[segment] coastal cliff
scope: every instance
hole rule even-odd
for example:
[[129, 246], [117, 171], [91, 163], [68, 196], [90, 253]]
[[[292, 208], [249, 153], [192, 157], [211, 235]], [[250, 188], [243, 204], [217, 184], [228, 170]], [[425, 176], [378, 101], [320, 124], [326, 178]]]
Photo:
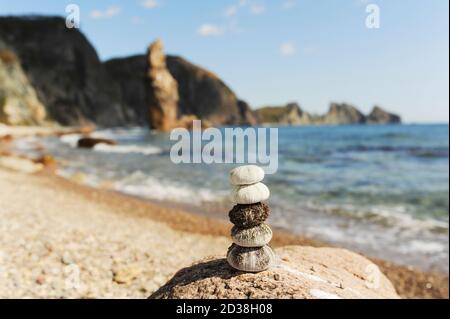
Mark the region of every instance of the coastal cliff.
[[4, 50], [0, 49], [0, 123], [5, 123], [11, 125], [43, 125], [47, 124], [47, 115], [44, 105], [40, 102], [34, 89], [29, 82], [14, 53], [8, 50]]
[[258, 120], [262, 123], [269, 124], [292, 125], [338, 125], [361, 124], [397, 124], [401, 123], [401, 119], [398, 115], [390, 113], [378, 106], [375, 106], [369, 115], [365, 115], [355, 107], [346, 103], [340, 104], [336, 103], [332, 103], [327, 113], [322, 115], [317, 115], [306, 112], [296, 103], [290, 103], [284, 106], [271, 106], [265, 107], [255, 110]]
[[0, 17], [0, 38], [8, 49], [16, 54], [26, 75], [35, 89], [40, 100], [45, 106], [49, 116], [62, 125], [80, 125], [88, 122], [97, 124], [101, 126], [114, 126], [127, 124], [122, 107], [119, 102], [118, 88], [117, 84], [110, 80], [94, 48], [83, 34], [76, 29], [70, 29], [66, 28], [64, 19], [59, 17], [32, 17]]
[[[226, 124], [236, 125], [257, 124], [249, 105], [240, 100], [222, 80], [211, 72], [195, 65], [180, 57], [165, 56], [161, 49], [159, 59], [165, 60], [163, 68], [146, 54], [101, 62], [96, 51], [88, 40], [79, 30], [66, 28], [64, 18], [58, 17], [28, 16], [30, 17], [0, 17], [0, 39], [1, 47], [14, 53], [31, 85], [51, 118], [63, 125], [75, 125], [94, 124], [105, 127], [133, 125], [148, 125], [152, 128], [159, 129], [168, 123], [177, 120], [180, 124], [183, 115], [204, 120], [210, 125], [220, 126]], [[164, 88], [155, 83], [162, 71], [166, 75], [165, 79], [174, 78], [171, 82], [172, 92], [167, 91], [165, 98], [160, 97]], [[154, 120], [159, 111], [162, 117], [158, 120]], [[165, 106], [169, 100], [171, 105]], [[163, 109], [170, 112], [160, 112]]]
[[[234, 92], [217, 76], [211, 72], [189, 62], [182, 57], [167, 55], [165, 63], [170, 75], [176, 80], [178, 91], [177, 116], [192, 115], [206, 121], [208, 125], [218, 126], [227, 124], [238, 125], [253, 125], [257, 123], [256, 117], [248, 104], [238, 98]], [[105, 66], [111, 78], [120, 85], [122, 103], [130, 107], [134, 113], [132, 120], [139, 124], [145, 124], [147, 91], [146, 86], [146, 72], [152, 72], [152, 67], [147, 65], [147, 58], [144, 54], [130, 57], [114, 59], [105, 62]]]

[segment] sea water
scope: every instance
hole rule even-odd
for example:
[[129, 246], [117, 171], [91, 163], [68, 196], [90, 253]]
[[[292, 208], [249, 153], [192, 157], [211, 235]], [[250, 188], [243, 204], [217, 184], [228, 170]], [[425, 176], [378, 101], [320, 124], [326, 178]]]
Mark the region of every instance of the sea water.
[[[417, 266], [425, 270], [448, 271], [449, 181], [449, 134], [448, 125], [400, 125], [372, 126], [357, 125], [353, 126], [321, 126], [279, 127], [279, 166], [276, 174], [266, 176], [265, 181], [272, 193], [270, 200], [272, 212], [269, 222], [273, 226], [399, 263]], [[82, 174], [86, 183], [94, 186], [107, 182], [116, 190], [149, 199], [196, 206], [200, 209], [212, 206], [217, 216], [226, 218], [230, 204], [227, 197], [229, 192], [228, 171], [235, 165], [223, 164], [175, 164], [170, 161], [171, 142], [168, 134], [151, 132], [145, 128], [119, 128], [95, 132], [95, 136], [115, 139], [120, 144], [116, 146], [98, 145], [92, 150], [76, 149], [77, 135], [46, 138], [44, 142], [49, 151], [65, 163], [58, 172], [65, 177]]]

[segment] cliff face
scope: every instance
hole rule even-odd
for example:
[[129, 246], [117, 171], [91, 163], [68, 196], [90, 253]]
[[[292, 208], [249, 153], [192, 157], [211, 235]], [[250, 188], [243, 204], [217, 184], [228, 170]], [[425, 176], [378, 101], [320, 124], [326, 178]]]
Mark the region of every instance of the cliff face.
[[104, 68], [98, 57], [96, 52], [84, 35], [77, 30], [66, 28], [64, 19], [57, 17], [6, 17], [0, 19], [0, 37], [7, 46], [15, 52], [19, 59], [25, 72], [36, 90], [39, 98], [47, 108], [49, 115], [61, 124], [73, 125], [88, 121], [94, 122], [100, 125], [121, 125], [125, 123], [122, 107], [117, 101], [119, 100], [115, 83], [110, 81]]
[[279, 107], [266, 107], [256, 110], [258, 120], [262, 123], [270, 123], [286, 125], [305, 125], [313, 123], [313, 116], [308, 113], [303, 111], [297, 103], [290, 103], [285, 106]]
[[375, 106], [367, 118], [367, 122], [371, 124], [390, 124], [388, 123], [394, 124], [401, 123], [401, 119], [398, 115], [390, 113], [378, 106]]
[[397, 115], [388, 112], [376, 106], [368, 116], [366, 116], [355, 107], [348, 104], [342, 104], [332, 103], [327, 113], [323, 115], [313, 115], [303, 110], [295, 103], [291, 103], [285, 106], [262, 107], [254, 112], [258, 115], [258, 120], [262, 123], [266, 123], [286, 125], [336, 125], [359, 124], [396, 124], [401, 123], [401, 118]]
[[235, 94], [217, 77], [210, 72], [192, 64], [179, 57], [164, 56], [162, 49], [157, 53], [157, 43], [154, 47], [155, 54], [142, 55], [121, 59], [116, 59], [103, 63], [99, 59], [95, 50], [83, 34], [76, 29], [67, 29], [63, 17], [0, 17], [0, 43], [11, 50], [17, 55], [25, 74], [36, 91], [39, 99], [45, 106], [50, 117], [64, 125], [78, 125], [91, 122], [103, 126], [134, 125], [149, 125], [149, 113], [151, 127], [160, 128], [184, 115], [195, 116], [206, 121], [211, 125], [235, 124], [256, 124], [254, 115], [246, 103], [238, 100]]
[[[240, 125], [253, 125], [257, 123], [255, 115], [247, 103], [238, 99], [234, 93], [216, 76], [210, 72], [189, 62], [182, 58], [168, 55], [165, 62], [167, 69], [178, 85], [177, 117], [192, 115], [206, 121], [208, 125], [218, 126], [227, 124]], [[105, 62], [105, 66], [112, 79], [120, 83], [122, 103], [132, 108], [137, 114], [136, 118], [141, 119], [147, 103], [146, 72], [151, 73], [153, 67], [146, 62], [146, 56], [138, 55], [133, 57], [110, 60]]]
[[256, 124], [255, 119], [247, 104], [243, 101], [239, 101], [237, 97], [223, 81], [211, 72], [193, 64], [180, 57], [172, 56], [167, 56], [167, 65], [170, 72], [178, 83], [180, 99], [179, 104], [179, 109], [181, 114], [192, 114], [201, 119], [207, 120], [210, 125], [237, 124]]
[[23, 71], [17, 58], [14, 53], [8, 50], [0, 49], [0, 123], [12, 125], [42, 125], [47, 124], [46, 118], [47, 116], [45, 108], [39, 100], [34, 89], [30, 84], [28, 79]]
[[120, 103], [125, 106], [124, 109], [125, 122], [137, 125], [144, 126], [148, 125], [148, 121], [149, 111], [147, 107], [148, 102], [147, 93], [149, 89], [147, 73], [147, 58], [143, 55], [137, 55], [132, 57], [108, 60], [104, 65], [109, 77], [117, 84]]
[[341, 124], [365, 124], [366, 120], [365, 116], [357, 109], [353, 105], [343, 104], [331, 103], [329, 110], [321, 120], [322, 124], [328, 124], [332, 125]]

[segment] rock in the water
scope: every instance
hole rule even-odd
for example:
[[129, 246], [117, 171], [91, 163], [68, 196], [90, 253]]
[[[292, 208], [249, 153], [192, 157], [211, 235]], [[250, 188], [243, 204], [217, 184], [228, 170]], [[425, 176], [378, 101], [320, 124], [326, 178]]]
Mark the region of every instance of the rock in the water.
[[306, 125], [313, 124], [316, 117], [306, 112], [296, 103], [290, 103], [284, 106], [269, 106], [260, 108], [255, 111], [258, 120], [263, 123], [275, 124], [284, 125]]
[[238, 204], [233, 207], [229, 213], [229, 218], [231, 222], [235, 225], [240, 228], [250, 228], [258, 225], [264, 222], [268, 217], [270, 213], [269, 205], [260, 202], [253, 204]]
[[259, 108], [255, 112], [260, 123], [266, 123], [282, 125], [335, 125], [358, 124], [377, 124], [400, 123], [401, 119], [399, 116], [388, 112], [376, 106], [367, 117], [355, 107], [345, 103], [340, 104], [336, 103], [332, 103], [327, 113], [321, 115], [317, 115], [306, 112], [296, 103], [290, 103], [285, 106], [270, 106]]
[[277, 262], [277, 258], [273, 251], [270, 247], [266, 245], [261, 247], [243, 247], [233, 244], [229, 248], [227, 254], [227, 260], [230, 265], [234, 268], [241, 271], [250, 272], [258, 272], [266, 270], [270, 267], [274, 266]]
[[148, 76], [151, 88], [149, 91], [149, 102], [150, 126], [151, 128], [163, 131], [167, 131], [174, 128], [177, 120], [178, 94], [178, 85], [176, 81], [169, 72], [166, 66], [166, 58], [163, 51], [162, 41], [158, 40], [151, 44], [148, 50]]
[[231, 196], [233, 202], [237, 204], [251, 204], [256, 203], [267, 200], [270, 196], [270, 192], [267, 186], [260, 182], [258, 183], [249, 185], [235, 186], [232, 191]]
[[247, 165], [243, 166], [240, 166], [230, 171], [230, 183], [233, 185], [245, 185], [254, 184], [259, 182], [263, 180], [265, 174], [262, 168], [255, 165]]
[[273, 234], [271, 228], [265, 224], [261, 224], [251, 228], [241, 228], [234, 226], [231, 231], [232, 240], [236, 245], [244, 247], [261, 247], [269, 243], [272, 238]]
[[224, 258], [209, 259], [181, 270], [166, 284], [149, 297], [158, 299], [163, 298], [187, 299], [214, 298], [296, 298], [303, 299], [332, 298], [354, 299], [371, 298], [399, 298], [392, 284], [378, 269], [371, 261], [359, 255], [344, 249], [330, 248], [319, 248], [295, 246], [289, 246], [274, 250], [282, 260], [274, 267], [259, 273], [244, 273], [236, 270], [229, 266]]
[[367, 119], [368, 123], [371, 124], [397, 124], [401, 123], [401, 117], [397, 115], [386, 111], [380, 107], [379, 106], [375, 106], [369, 115]]
[[116, 141], [108, 139], [100, 138], [86, 137], [82, 137], [84, 138], [80, 138], [77, 143], [77, 147], [82, 148], [92, 148], [96, 145], [99, 144], [116, 145], [117, 143]]
[[340, 125], [353, 124], [365, 124], [366, 120], [365, 116], [355, 107], [351, 105], [343, 103], [344, 104], [332, 103], [330, 106], [328, 113], [325, 114], [322, 120], [322, 124]]

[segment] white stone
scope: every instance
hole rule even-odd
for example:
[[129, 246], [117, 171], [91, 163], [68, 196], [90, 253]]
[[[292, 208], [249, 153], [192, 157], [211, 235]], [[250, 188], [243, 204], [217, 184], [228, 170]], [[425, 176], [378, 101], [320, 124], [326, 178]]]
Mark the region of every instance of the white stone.
[[257, 183], [263, 180], [265, 174], [263, 169], [255, 165], [244, 165], [246, 166], [241, 166], [231, 170], [230, 175], [230, 183], [233, 185], [248, 185]]
[[258, 183], [250, 185], [235, 186], [231, 193], [231, 199], [234, 203], [239, 204], [252, 204], [267, 200], [270, 196], [270, 192], [268, 188], [265, 184], [261, 183]]

